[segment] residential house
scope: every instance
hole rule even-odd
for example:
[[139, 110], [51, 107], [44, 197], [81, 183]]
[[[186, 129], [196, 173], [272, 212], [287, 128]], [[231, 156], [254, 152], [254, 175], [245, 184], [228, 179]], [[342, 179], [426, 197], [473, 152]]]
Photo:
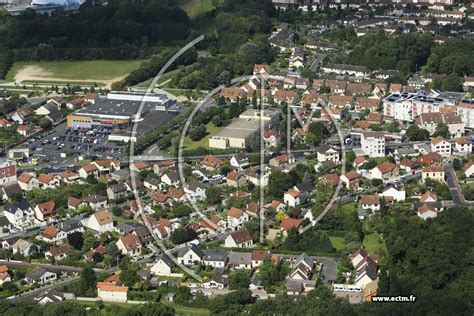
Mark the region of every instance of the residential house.
[[438, 199], [438, 197], [436, 193], [432, 191], [429, 190], [420, 196], [420, 201], [421, 203], [432, 202], [436, 202]]
[[176, 167], [176, 161], [172, 160], [163, 160], [165, 161], [160, 161], [153, 165], [153, 169], [155, 174], [160, 175], [165, 172], [171, 169]]
[[371, 210], [373, 214], [374, 213], [381, 210], [381, 203], [379, 195], [375, 194], [370, 194], [372, 195], [362, 195], [360, 201], [360, 206], [361, 206], [363, 210]]
[[96, 160], [91, 163], [96, 166], [100, 174], [109, 174], [116, 171], [120, 170], [120, 161], [116, 160], [108, 159], [104, 159], [100, 160]]
[[57, 177], [58, 179], [66, 184], [69, 184], [78, 182], [81, 178], [79, 174], [68, 170], [66, 170], [57, 175]]
[[230, 165], [235, 168], [239, 171], [241, 171], [250, 165], [249, 157], [244, 153], [238, 153], [231, 157], [230, 161]]
[[107, 207], [107, 197], [96, 194], [94, 194], [82, 199], [82, 201], [88, 204], [92, 209], [92, 210], [96, 210], [103, 209]]
[[35, 246], [30, 242], [26, 240], [22, 239], [19, 239], [15, 241], [11, 247], [13, 254], [15, 254], [19, 253], [26, 257], [27, 256], [28, 256], [31, 250], [31, 247]]
[[471, 178], [474, 174], [474, 162], [473, 160], [469, 160], [463, 167], [463, 170], [467, 178]]
[[431, 167], [426, 167], [422, 169], [422, 181], [425, 182], [427, 178], [428, 179], [429, 179], [441, 182], [445, 182], [445, 171], [444, 166], [429, 166]]
[[437, 206], [438, 203], [434, 202], [431, 203], [424, 203], [420, 206], [416, 208], [417, 212], [417, 216], [423, 219], [424, 220], [437, 217], [438, 213], [441, 211]]
[[119, 286], [115, 283], [103, 282], [97, 282], [97, 295], [99, 300], [106, 302], [123, 303], [127, 302], [127, 296], [129, 288], [126, 286]]
[[58, 228], [52, 225], [49, 225], [42, 233], [42, 240], [48, 243], [56, 243], [67, 238], [67, 233], [58, 229]]
[[352, 170], [341, 176], [340, 179], [344, 184], [346, 188], [350, 190], [353, 189], [358, 189], [359, 185], [359, 181], [361, 177], [359, 173], [354, 170]]
[[384, 161], [384, 162], [378, 165], [371, 170], [371, 178], [374, 179], [378, 179], [383, 181], [384, 183], [396, 181], [399, 177], [399, 170], [398, 166], [387, 161]]
[[167, 255], [163, 254], [158, 257], [157, 261], [150, 269], [151, 272], [156, 275], [169, 276], [172, 274], [172, 270], [176, 265], [174, 261]]
[[48, 188], [54, 189], [59, 187], [60, 185], [60, 181], [56, 178], [51, 175], [51, 174], [42, 173], [38, 175], [37, 179], [39, 183], [39, 187], [42, 189], [50, 189]]
[[295, 259], [292, 266], [292, 270], [289, 276], [292, 279], [310, 280], [311, 273], [315, 266], [315, 262], [305, 253], [302, 253], [299, 257]]
[[295, 228], [295, 229], [299, 229], [300, 225], [301, 225], [302, 221], [301, 219], [296, 219], [288, 217], [286, 217], [286, 218], [282, 220], [282, 222], [280, 226], [280, 230], [283, 236], [287, 236], [290, 229]]
[[65, 243], [58, 246], [50, 248], [46, 253], [45, 251], [45, 258], [49, 260], [53, 260], [54, 258], [55, 263], [63, 259], [67, 258], [70, 252], [70, 246]]
[[128, 194], [127, 186], [125, 184], [121, 183], [116, 183], [118, 184], [109, 185], [106, 190], [107, 194], [107, 199], [112, 200], [117, 200], [125, 198]]
[[213, 289], [223, 289], [227, 287], [229, 281], [228, 274], [225, 273], [223, 269], [215, 269], [213, 276], [206, 282], [202, 283], [202, 287], [204, 288]]
[[43, 305], [51, 303], [55, 303], [60, 302], [65, 300], [64, 294], [57, 292], [53, 289], [49, 289], [43, 292], [42, 292], [37, 296], [34, 299], [38, 304]]
[[225, 247], [230, 248], [248, 248], [253, 247], [253, 241], [251, 235], [248, 230], [243, 229], [245, 230], [241, 230], [235, 231], [229, 234], [226, 238], [224, 244]]
[[461, 137], [459, 139], [458, 137], [455, 141], [454, 147], [456, 152], [464, 155], [468, 155], [472, 153], [472, 144], [468, 139]]
[[112, 216], [107, 210], [103, 210], [93, 214], [88, 218], [84, 220], [83, 221], [83, 225], [88, 228], [98, 232], [100, 233], [109, 232], [114, 230], [114, 228]]
[[228, 260], [228, 256], [227, 252], [223, 249], [219, 248], [214, 248], [216, 249], [208, 249], [204, 251], [204, 256], [202, 259], [203, 263], [207, 266], [210, 266], [214, 268], [224, 268], [226, 265]]
[[17, 178], [18, 183], [23, 191], [30, 191], [35, 188], [39, 188], [39, 183], [38, 179], [31, 174], [29, 173], [24, 172]]
[[420, 166], [416, 160], [408, 159], [402, 159], [399, 163], [399, 169], [404, 171], [407, 174], [413, 174]]
[[28, 227], [34, 223], [34, 217], [35, 213], [33, 209], [29, 203], [25, 200], [19, 202], [6, 204], [4, 207], [4, 214], [8, 220], [15, 228], [20, 229], [24, 229]]
[[274, 148], [278, 147], [281, 143], [281, 134], [277, 131], [273, 131], [265, 130], [263, 136], [264, 142], [264, 146], [267, 148]]
[[216, 170], [219, 167], [224, 163], [222, 160], [214, 156], [210, 155], [206, 155], [201, 162], [201, 165], [206, 169], [212, 171]]
[[53, 272], [48, 271], [44, 268], [36, 267], [31, 271], [26, 274], [25, 279], [29, 284], [36, 284], [43, 285], [57, 280], [57, 274]]
[[131, 257], [139, 256], [141, 253], [142, 245], [137, 235], [133, 234], [128, 234], [124, 236], [121, 236], [117, 242], [116, 243], [117, 247], [121, 252], [124, 255]]
[[50, 201], [46, 202], [37, 204], [35, 208], [35, 212], [36, 218], [40, 221], [49, 221], [51, 218], [55, 209], [55, 202], [53, 201]]
[[289, 154], [283, 154], [273, 158], [269, 161], [269, 165], [274, 167], [278, 167], [282, 168], [286, 166], [295, 162], [295, 159], [293, 155]]
[[228, 173], [226, 177], [226, 184], [233, 187], [238, 188], [244, 186], [246, 183], [246, 178], [243, 173], [235, 171], [232, 171]]
[[324, 144], [315, 149], [317, 153], [317, 158], [319, 162], [329, 161], [333, 161], [336, 164], [338, 164], [340, 160], [338, 151], [334, 149], [330, 146], [326, 144]]
[[288, 206], [295, 207], [299, 205], [300, 203], [300, 192], [296, 190], [290, 189], [290, 190], [284, 193], [284, 203], [288, 205]]
[[75, 210], [77, 210], [81, 208], [82, 207], [88, 205], [81, 199], [80, 199], [70, 196], [68, 199], [68, 209]]
[[79, 169], [79, 174], [81, 178], [85, 179], [89, 177], [97, 178], [99, 175], [99, 170], [95, 164], [89, 164], [84, 166]]
[[197, 263], [201, 263], [205, 255], [204, 253], [197, 245], [193, 244], [193, 245], [178, 249], [177, 258], [178, 262], [181, 264], [189, 266], [193, 266], [199, 264]]
[[230, 209], [226, 211], [227, 217], [227, 227], [231, 228], [233, 230], [237, 230], [250, 220], [249, 216], [247, 213], [240, 209], [233, 207], [230, 208]]
[[184, 191], [186, 194], [187, 198], [193, 201], [200, 201], [205, 199], [206, 197], [205, 190], [206, 192], [206, 186], [202, 183], [198, 181], [193, 181], [189, 183], [188, 183], [186, 187], [185, 186]]
[[269, 251], [265, 250], [253, 250], [251, 256], [251, 262], [252, 268], [258, 268], [263, 262], [267, 257], [271, 257], [271, 253]]
[[443, 158], [439, 153], [435, 152], [431, 152], [419, 157], [418, 160], [420, 164], [429, 166], [440, 163], [443, 161]]
[[251, 253], [241, 252], [235, 252], [231, 251], [229, 254], [229, 262], [228, 260], [229, 266], [230, 266], [234, 269], [251, 269], [252, 267], [252, 262], [251, 257], [252, 259], [252, 255]]
[[180, 179], [178, 173], [174, 171], [170, 171], [161, 176], [161, 182], [169, 186], [178, 186], [180, 183]]
[[451, 144], [447, 141], [441, 136], [439, 136], [431, 140], [431, 151], [434, 152], [438, 153], [442, 156], [451, 156], [452, 149]]
[[391, 198], [395, 201], [400, 202], [400, 201], [404, 201], [406, 197], [406, 192], [403, 186], [398, 186], [390, 184], [380, 193], [379, 192], [379, 196], [387, 198]]

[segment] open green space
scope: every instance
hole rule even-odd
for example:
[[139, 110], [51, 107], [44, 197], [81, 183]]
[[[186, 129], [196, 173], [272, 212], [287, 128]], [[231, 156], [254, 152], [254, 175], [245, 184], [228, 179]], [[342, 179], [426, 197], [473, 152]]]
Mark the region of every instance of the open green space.
[[18, 62], [13, 65], [6, 76], [6, 80], [15, 81], [35, 82], [39, 81], [47, 83], [52, 83], [58, 81], [70, 81], [73, 83], [116, 80], [118, 78], [123, 77], [140, 66], [141, 60], [93, 60], [91, 61], [50, 61], [28, 62]]
[[[211, 11], [214, 7], [213, 3], [213, 0], [179, 0], [178, 3], [181, 8], [185, 11], [191, 19], [204, 14]], [[214, 2], [219, 3], [220, 1], [219, 0], [215, 1]]]
[[345, 245], [344, 242], [344, 238], [342, 237], [330, 236], [329, 238], [331, 242], [331, 243], [336, 250], [339, 251], [343, 249]]
[[[171, 305], [175, 309], [176, 315], [210, 315], [210, 311], [208, 309], [189, 307], [174, 304], [164, 303]], [[132, 308], [137, 305], [135, 304], [126, 303], [108, 302], [102, 302], [103, 305], [116, 305], [127, 308]], [[93, 301], [89, 301], [75, 300], [76, 303], [87, 306], [97, 306], [97, 302]]]
[[363, 246], [365, 247], [369, 254], [377, 253], [382, 254], [386, 254], [387, 252], [386, 246], [380, 235], [377, 233], [374, 233], [366, 235], [363, 241]]
[[185, 140], [184, 141], [184, 149], [196, 149], [200, 147], [204, 147], [205, 148], [209, 147], [209, 138], [211, 137], [223, 129], [225, 127], [215, 127], [212, 123], [208, 123], [206, 126], [207, 131], [207, 135], [200, 140], [198, 141], [192, 141], [189, 136], [186, 136]]

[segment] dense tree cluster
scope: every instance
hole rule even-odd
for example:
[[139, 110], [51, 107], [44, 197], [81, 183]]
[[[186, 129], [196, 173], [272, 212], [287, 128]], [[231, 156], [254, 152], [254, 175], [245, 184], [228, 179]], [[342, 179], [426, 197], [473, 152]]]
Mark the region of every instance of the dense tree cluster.
[[118, 304], [110, 305], [96, 304], [98, 305], [92, 307], [80, 304], [73, 301], [66, 301], [42, 305], [33, 300], [14, 304], [4, 300], [5, 301], [0, 302], [0, 315], [19, 316], [36, 315], [53, 316], [74, 315], [78, 316], [91, 315], [140, 316], [152, 316], [156, 315], [167, 316], [171, 316], [175, 315], [175, 311], [173, 307], [160, 303], [150, 303], [142, 305], [132, 305], [129, 307], [124, 307]]
[[430, 56], [430, 52], [434, 45], [434, 40], [432, 35], [415, 33], [403, 34], [396, 36], [389, 36], [384, 34], [383, 29], [381, 32], [373, 35], [367, 35], [361, 38], [356, 46], [347, 57], [346, 62], [350, 64], [363, 65], [373, 70], [384, 69], [397, 69], [403, 74], [407, 74], [421, 68], [427, 61]]
[[316, 253], [330, 253], [334, 251], [333, 247], [328, 236], [324, 233], [319, 232], [315, 229], [312, 228], [307, 230], [303, 233], [299, 233], [296, 228], [292, 228], [288, 231], [288, 235], [284, 242], [277, 248], [285, 251], [306, 252], [313, 254]]
[[16, 17], [5, 14], [0, 15], [0, 78], [4, 76], [13, 61], [34, 60], [78, 60], [101, 59], [129, 59], [146, 58], [160, 50], [160, 46], [178, 44], [187, 39], [190, 34], [190, 22], [186, 13], [172, 2], [161, 0], [147, 0], [139, 1], [117, 0], [107, 1], [106, 6], [100, 1], [87, 0], [77, 13], [62, 11], [56, 12], [50, 16], [46, 14], [40, 14], [30, 11]]

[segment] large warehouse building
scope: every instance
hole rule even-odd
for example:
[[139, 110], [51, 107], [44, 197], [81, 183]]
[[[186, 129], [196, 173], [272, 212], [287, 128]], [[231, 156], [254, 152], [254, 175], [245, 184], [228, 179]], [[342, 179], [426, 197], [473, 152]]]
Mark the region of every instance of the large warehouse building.
[[233, 120], [232, 123], [227, 126], [221, 131], [215, 135], [209, 138], [209, 147], [222, 149], [235, 148], [246, 148], [251, 147], [257, 144], [260, 137], [261, 118], [263, 121], [265, 129], [271, 129], [273, 125], [278, 119], [279, 115], [279, 111], [267, 109], [263, 111], [263, 118], [260, 111], [256, 110], [250, 109], [240, 114], [239, 118]]
[[[170, 99], [164, 94], [153, 94], [145, 96], [144, 94], [131, 92], [112, 92], [107, 95], [107, 99], [99, 99], [93, 104], [74, 113], [67, 116], [67, 127], [74, 129], [90, 129], [96, 126], [109, 126], [121, 130], [127, 130], [136, 122], [144, 120], [147, 116], [154, 115], [162, 115], [167, 116], [167, 112], [179, 112], [179, 108], [176, 101]], [[143, 108], [138, 116], [138, 112], [143, 99]]]

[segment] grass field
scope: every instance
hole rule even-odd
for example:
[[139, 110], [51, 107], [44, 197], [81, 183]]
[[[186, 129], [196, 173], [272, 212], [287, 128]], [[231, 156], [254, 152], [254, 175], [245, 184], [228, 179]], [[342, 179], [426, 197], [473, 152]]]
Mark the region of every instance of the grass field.
[[210, 11], [214, 8], [212, 1], [213, 0], [179, 0], [178, 2], [180, 7], [185, 11], [191, 19], [192, 19], [200, 15], [202, 15]]
[[96, 60], [94, 61], [53, 61], [31, 62], [21, 62], [15, 63], [6, 76], [6, 80], [21, 82], [41, 82], [52, 83], [57, 82], [88, 83], [99, 82], [108, 83], [122, 79], [133, 70], [137, 69], [142, 62], [138, 60], [119, 61], [107, 60]]
[[212, 123], [208, 123], [206, 126], [207, 131], [207, 135], [200, 140], [198, 141], [192, 141], [187, 135], [184, 141], [184, 148], [182, 149], [195, 149], [201, 147], [208, 148], [209, 146], [209, 138], [217, 133], [225, 127], [215, 127]]
[[[171, 304], [174, 308], [177, 316], [178, 315], [210, 315], [210, 311], [206, 309], [189, 307], [177, 305], [178, 304]], [[124, 303], [107, 302], [103, 302], [104, 305], [116, 305], [127, 308], [133, 308], [137, 305]], [[91, 301], [86, 301], [76, 300], [75, 302], [82, 305], [89, 306], [96, 306], [97, 302]], [[164, 304], [168, 304], [170, 303], [166, 303]]]
[[373, 234], [366, 235], [363, 241], [363, 244], [369, 254], [377, 253], [386, 254], [387, 250], [385, 244], [378, 233], [371, 233]]
[[343, 249], [345, 245], [344, 242], [344, 238], [342, 237], [330, 236], [329, 238], [334, 248], [338, 251]]

